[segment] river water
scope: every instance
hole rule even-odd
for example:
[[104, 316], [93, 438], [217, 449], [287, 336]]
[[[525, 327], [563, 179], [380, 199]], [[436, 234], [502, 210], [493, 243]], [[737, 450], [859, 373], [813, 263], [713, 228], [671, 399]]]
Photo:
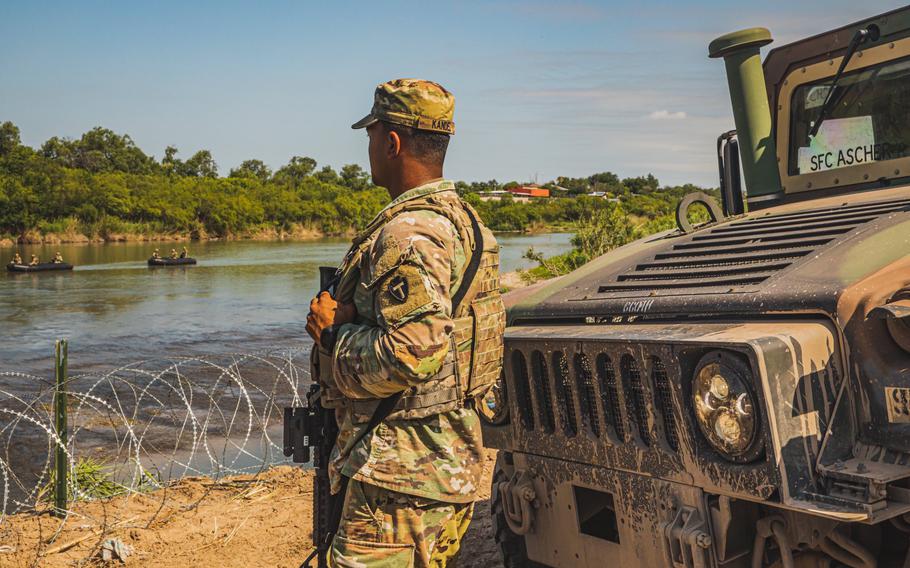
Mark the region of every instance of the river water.
[[[348, 240], [336, 237], [304, 242], [263, 242], [245, 241], [190, 243], [190, 254], [200, 262], [194, 267], [147, 268], [146, 261], [155, 245], [147, 243], [120, 243], [97, 245], [24, 246], [19, 249], [24, 259], [35, 253], [45, 260], [58, 250], [76, 267], [72, 272], [29, 274], [0, 274], [0, 371], [16, 371], [46, 375], [52, 370], [54, 340], [60, 338], [70, 339], [70, 370], [78, 373], [117, 366], [134, 361], [160, 357], [245, 352], [308, 341], [304, 328], [308, 304], [318, 287], [318, 265], [336, 265], [348, 246]], [[500, 235], [503, 272], [532, 265], [521, 257], [530, 246], [548, 256], [568, 250], [571, 234], [558, 233], [534, 235]], [[3, 248], [0, 253], [4, 265], [15, 251]], [[157, 244], [163, 253], [169, 251], [171, 243]]]
[[[0, 516], [31, 505], [49, 476], [53, 447], [53, 356], [55, 339], [69, 339], [68, 450], [74, 461], [90, 457], [108, 464], [111, 475], [133, 490], [141, 485], [144, 471], [163, 481], [188, 475], [217, 475], [253, 471], [270, 464], [286, 462], [281, 451], [283, 407], [297, 405], [309, 382], [309, 339], [304, 328], [309, 301], [318, 289], [318, 266], [337, 264], [348, 248], [348, 240], [328, 238], [309, 242], [222, 242], [190, 243], [190, 254], [200, 261], [197, 266], [148, 268], [146, 261], [155, 245], [140, 243], [20, 248], [23, 257], [51, 258], [58, 249], [76, 268], [71, 272], [24, 274], [0, 273], [0, 480]], [[531, 266], [521, 255], [531, 246], [549, 256], [569, 249], [570, 234], [500, 235], [503, 271]], [[3, 265], [15, 251], [0, 250]], [[171, 243], [157, 245], [168, 252]]]

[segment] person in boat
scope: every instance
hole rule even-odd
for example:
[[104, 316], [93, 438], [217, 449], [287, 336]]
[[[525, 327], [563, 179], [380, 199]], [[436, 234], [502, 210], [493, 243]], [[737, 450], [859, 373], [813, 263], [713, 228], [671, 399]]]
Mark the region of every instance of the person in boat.
[[188, 256], [188, 250], [186, 246], [182, 247], [182, 252], [180, 253], [180, 257], [181, 259], [189, 257]]
[[158, 248], [155, 248], [152, 254], [152, 259], [160, 259], [161, 257], [160, 252]]
[[40, 262], [37, 256], [33, 254], [29, 263], [29, 266], [37, 266]]
[[16, 252], [12, 260], [12, 264], [18, 265], [22, 265], [23, 262], [21, 257], [19, 253], [17, 252]]
[[176, 259], [178, 258], [178, 254], [176, 250], [173, 247], [170, 253], [170, 258], [172, 259]]
[[64, 262], [62, 255], [59, 251], [57, 251], [52, 261], [55, 264], [59, 264]]

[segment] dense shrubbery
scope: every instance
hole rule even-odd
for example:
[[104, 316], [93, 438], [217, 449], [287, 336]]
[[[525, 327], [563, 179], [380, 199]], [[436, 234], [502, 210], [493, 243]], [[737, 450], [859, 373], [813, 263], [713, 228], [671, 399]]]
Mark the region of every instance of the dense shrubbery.
[[[557, 178], [572, 186], [572, 190], [561, 184], [546, 184], [554, 197], [528, 202], [517, 202], [507, 196], [499, 201], [481, 201], [476, 193], [502, 189], [510, 184], [500, 184], [494, 180], [469, 184], [458, 182], [459, 189], [474, 206], [489, 226], [500, 231], [533, 230], [536, 226], [541, 228], [573, 230], [592, 215], [601, 211], [613, 211], [618, 204], [622, 213], [631, 216], [632, 223], [648, 234], [674, 226], [675, 222], [673, 218], [676, 206], [683, 196], [694, 191], [706, 191], [717, 194], [716, 190], [708, 190], [692, 185], [658, 187], [658, 180], [652, 175], [620, 180], [609, 171], [584, 178]], [[606, 197], [586, 195], [595, 191], [604, 193]], [[616, 180], [615, 184], [607, 185], [603, 182], [604, 178]]]
[[[114, 234], [182, 234], [220, 236], [263, 230], [291, 230], [300, 226], [328, 233], [338, 233], [364, 226], [389, 199], [385, 190], [370, 184], [369, 175], [356, 165], [346, 165], [337, 172], [327, 165], [318, 170], [315, 159], [297, 156], [275, 172], [259, 160], [246, 160], [224, 177], [218, 177], [218, 168], [209, 150], [199, 150], [183, 161], [174, 147], [168, 147], [160, 161], [142, 152], [129, 137], [98, 127], [76, 140], [52, 138], [36, 149], [21, 145], [18, 127], [8, 122], [0, 124], [0, 236], [19, 236], [27, 232], [83, 234], [105, 238]], [[458, 183], [458, 187], [493, 230], [508, 231], [561, 228], [570, 230], [618, 207], [604, 198], [582, 195], [590, 191], [604, 191], [618, 199], [633, 226], [651, 230], [667, 224], [677, 200], [695, 186], [659, 189], [654, 176], [620, 180], [609, 172], [582, 178], [560, 178], [550, 186], [556, 195], [563, 191], [567, 196], [521, 204], [509, 198], [498, 201], [480, 201], [475, 192], [502, 188], [497, 182]]]
[[328, 166], [317, 172], [314, 159], [297, 157], [273, 174], [260, 160], [247, 160], [225, 177], [217, 177], [217, 167], [209, 152], [202, 149], [185, 162], [176, 158], [176, 149], [169, 147], [161, 163], [144, 154], [129, 138], [98, 127], [77, 140], [50, 139], [38, 151], [20, 144], [17, 129], [10, 123], [0, 124], [0, 234], [19, 235], [34, 228], [42, 232], [72, 232], [103, 236], [115, 233], [186, 233], [219, 236], [266, 228], [283, 230], [299, 225], [327, 232], [339, 232], [366, 224], [388, 199], [385, 190], [369, 184], [368, 174], [356, 165], [345, 166], [339, 174]]

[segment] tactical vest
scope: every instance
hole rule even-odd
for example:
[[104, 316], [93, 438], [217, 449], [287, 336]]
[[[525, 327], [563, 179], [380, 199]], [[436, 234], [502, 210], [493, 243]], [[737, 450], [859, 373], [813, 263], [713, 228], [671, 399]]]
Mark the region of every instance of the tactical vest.
[[[459, 233], [466, 260], [458, 290], [451, 290], [453, 300], [461, 294], [461, 300], [453, 309], [454, 330], [449, 339], [451, 348], [439, 371], [419, 385], [408, 388], [387, 419], [416, 419], [461, 408], [484, 396], [499, 378], [502, 365], [505, 311], [500, 292], [499, 273], [499, 250], [492, 232], [480, 223], [476, 211], [452, 192], [440, 192], [408, 200], [384, 210], [369, 226], [356, 237], [340, 268], [341, 276], [335, 292], [335, 299], [340, 302], [353, 302], [354, 292], [361, 279], [360, 268], [363, 260], [383, 226], [399, 214], [416, 211], [431, 211], [449, 219]], [[331, 387], [321, 401], [328, 407], [343, 407], [352, 411], [354, 423], [367, 423], [381, 399], [373, 398], [349, 399]], [[332, 385], [332, 356], [317, 346], [314, 350], [314, 361], [318, 360], [318, 376], [322, 385]], [[477, 266], [473, 279], [466, 273], [471, 271], [472, 259]], [[475, 250], [481, 241], [484, 245], [480, 251]]]

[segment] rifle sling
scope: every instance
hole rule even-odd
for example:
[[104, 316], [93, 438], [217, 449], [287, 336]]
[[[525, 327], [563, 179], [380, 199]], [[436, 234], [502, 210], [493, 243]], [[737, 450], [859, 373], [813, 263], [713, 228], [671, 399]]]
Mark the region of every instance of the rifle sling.
[[[469, 207], [464, 207], [471, 219], [474, 240], [471, 258], [456, 292], [452, 297], [452, 311], [453, 317], [469, 290], [479, 268], [484, 247], [482, 232], [478, 221], [473, 210]], [[315, 543], [317, 547], [316, 552], [322, 557], [326, 554], [339, 527], [346, 493], [350, 479], [346, 476], [342, 475], [339, 492], [332, 496], [330, 503], [328, 530], [322, 543]], [[349, 447], [353, 447], [392, 413], [405, 391], [401, 391], [381, 400], [365, 426], [354, 439]]]
[[472, 229], [474, 238], [473, 248], [471, 258], [458, 289], [452, 297], [452, 315], [454, 317], [466, 295], [470, 289], [479, 268], [484, 247], [484, 242], [478, 219], [470, 206], [465, 206], [464, 208], [471, 220]]

